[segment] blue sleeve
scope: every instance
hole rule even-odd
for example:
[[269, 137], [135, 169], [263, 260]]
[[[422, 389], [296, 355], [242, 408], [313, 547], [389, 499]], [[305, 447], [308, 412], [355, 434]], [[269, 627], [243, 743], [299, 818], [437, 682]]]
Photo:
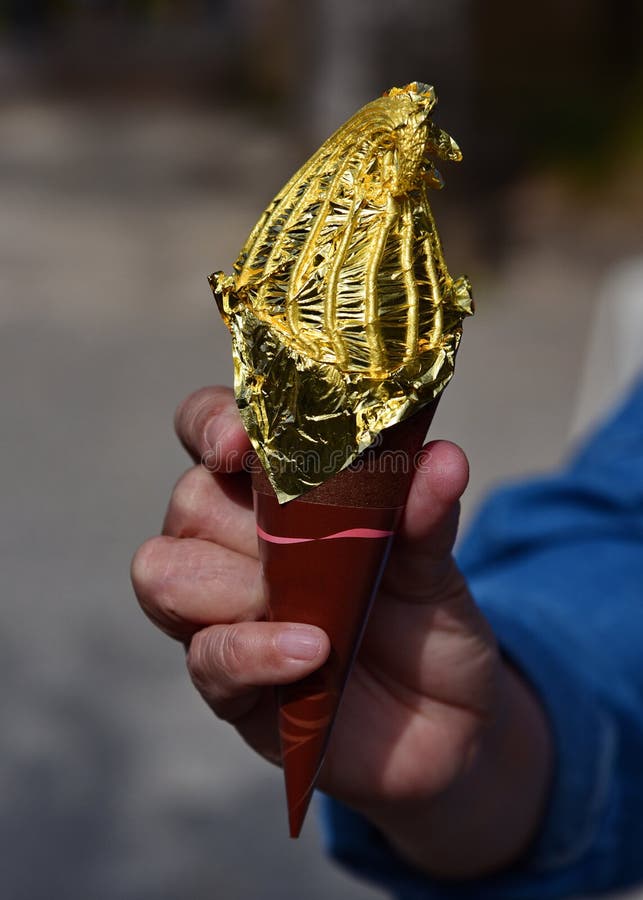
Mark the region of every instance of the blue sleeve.
[[326, 797], [322, 802], [325, 834], [330, 853], [356, 873], [372, 879], [402, 900], [449, 900], [543, 900], [611, 889], [643, 880], [643, 380], [639, 381], [626, 402], [559, 474], [503, 488], [491, 497], [472, 524], [457, 556], [477, 601], [492, 624], [502, 649], [537, 690], [550, 720], [556, 751], [556, 770], [547, 813], [537, 841], [521, 865], [498, 876], [455, 884], [433, 881], [399, 860], [374, 828], [358, 815]]

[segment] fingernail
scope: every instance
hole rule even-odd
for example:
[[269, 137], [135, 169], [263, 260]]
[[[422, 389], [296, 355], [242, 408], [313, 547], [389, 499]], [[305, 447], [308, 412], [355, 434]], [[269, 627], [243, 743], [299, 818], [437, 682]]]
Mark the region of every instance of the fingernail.
[[286, 656], [299, 660], [313, 660], [319, 653], [321, 649], [321, 641], [319, 636], [313, 631], [305, 626], [300, 627], [292, 627], [278, 634], [276, 641], [278, 649]]

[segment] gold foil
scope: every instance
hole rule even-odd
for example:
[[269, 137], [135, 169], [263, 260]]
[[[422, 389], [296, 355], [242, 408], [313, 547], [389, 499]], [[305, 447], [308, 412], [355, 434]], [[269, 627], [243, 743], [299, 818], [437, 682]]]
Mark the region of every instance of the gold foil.
[[431, 121], [430, 114], [437, 101], [432, 87], [416, 82], [392, 89], [360, 110], [321, 146], [270, 203], [242, 248], [231, 276], [216, 271], [209, 280], [223, 318], [232, 334], [236, 398], [246, 430], [281, 503], [295, 498], [343, 469], [375, 441], [380, 431], [408, 417], [439, 394], [451, 378], [463, 317], [473, 312], [469, 281], [450, 277], [428, 199], [428, 188], [442, 188], [443, 182], [430, 157], [459, 162], [462, 156], [454, 140]]

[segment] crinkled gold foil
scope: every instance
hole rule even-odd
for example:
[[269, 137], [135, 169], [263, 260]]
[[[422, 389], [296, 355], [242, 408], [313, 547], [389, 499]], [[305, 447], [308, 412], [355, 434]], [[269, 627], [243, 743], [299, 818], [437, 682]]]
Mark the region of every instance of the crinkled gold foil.
[[473, 312], [468, 279], [449, 276], [426, 191], [444, 184], [430, 157], [458, 161], [462, 158], [457, 144], [429, 119], [437, 98], [432, 87], [419, 83], [392, 89], [363, 108], [331, 136], [275, 197], [252, 231], [235, 264], [233, 276], [215, 273], [209, 278], [220, 311], [232, 335], [236, 398], [246, 430], [281, 503], [285, 502], [324, 482], [350, 463], [375, 440], [380, 431], [408, 417], [439, 394], [452, 376], [463, 317]]

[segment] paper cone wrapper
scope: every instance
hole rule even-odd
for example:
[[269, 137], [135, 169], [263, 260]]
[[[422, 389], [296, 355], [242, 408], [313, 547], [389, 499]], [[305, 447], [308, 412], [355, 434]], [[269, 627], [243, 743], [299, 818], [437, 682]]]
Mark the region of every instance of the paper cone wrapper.
[[337, 710], [406, 501], [416, 465], [416, 460], [437, 405], [437, 399], [407, 420], [384, 431], [380, 445], [370, 449], [353, 465], [302, 497], [280, 505], [263, 470], [258, 466], [253, 474], [254, 499], [265, 592], [270, 620], [311, 624], [324, 629], [331, 642], [330, 657], [320, 670], [296, 683], [278, 689], [279, 727], [291, 837], [298, 837], [319, 774]]

